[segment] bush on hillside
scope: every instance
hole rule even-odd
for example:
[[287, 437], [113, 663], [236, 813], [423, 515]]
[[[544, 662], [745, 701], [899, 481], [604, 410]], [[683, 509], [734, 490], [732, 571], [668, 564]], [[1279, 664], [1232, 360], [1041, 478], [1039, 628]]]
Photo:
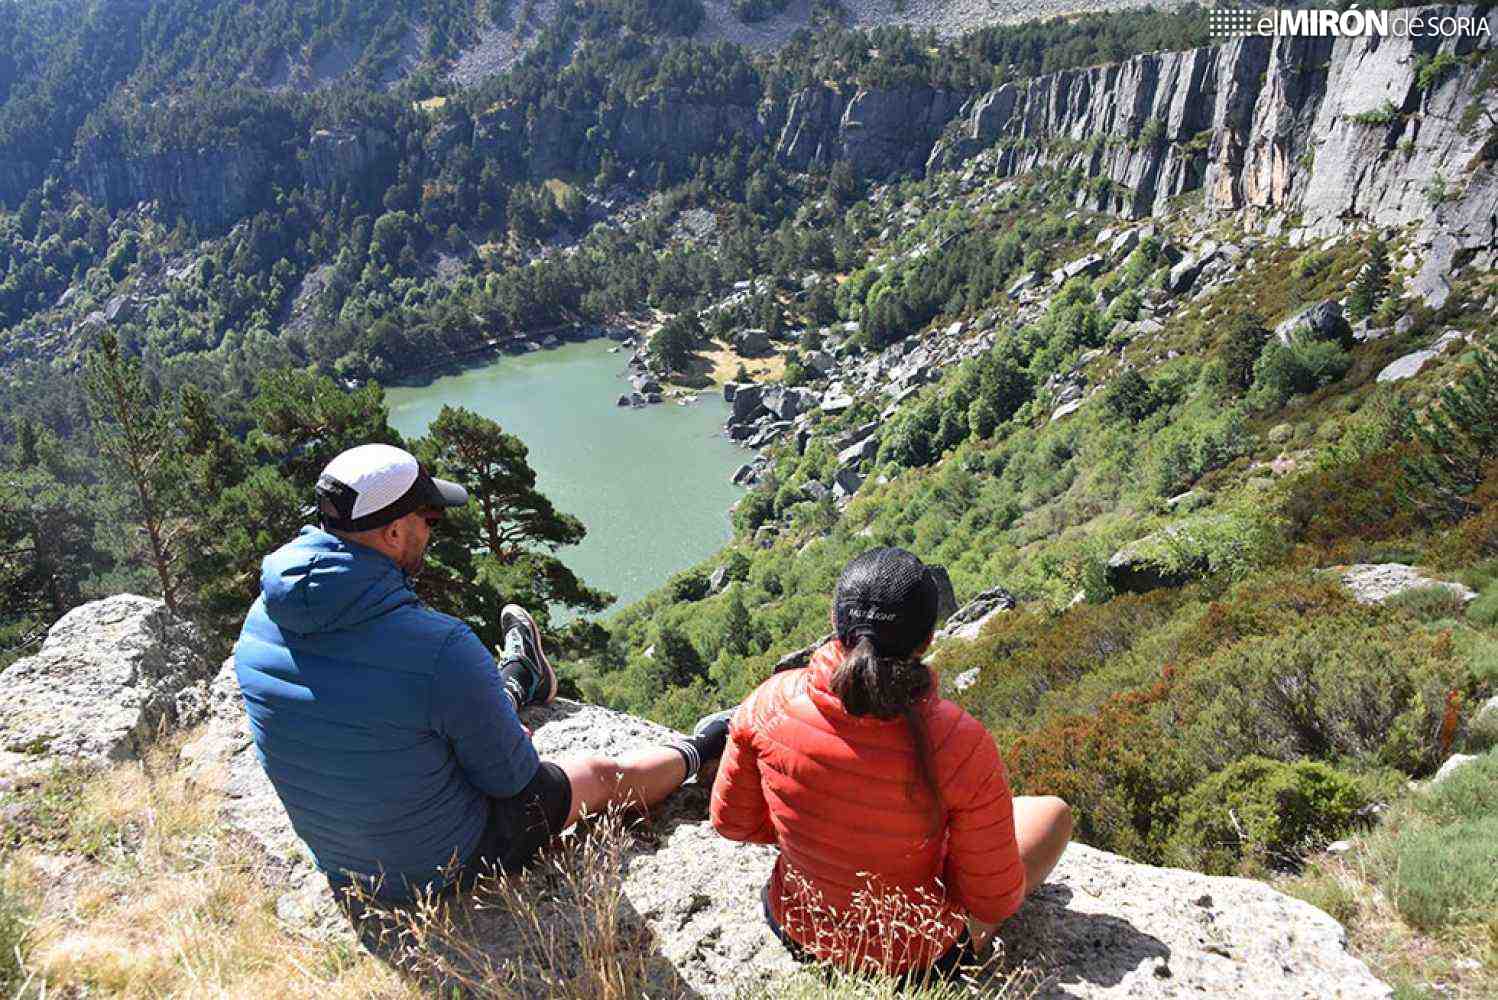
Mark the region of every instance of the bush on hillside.
[[1158, 404], [1150, 385], [1136, 369], [1130, 368], [1125, 370], [1112, 380], [1103, 393], [1102, 404], [1106, 412], [1116, 419], [1133, 423], [1138, 422], [1154, 411]]
[[1498, 904], [1498, 815], [1489, 815], [1452, 824], [1407, 831], [1394, 846], [1397, 857], [1392, 900], [1403, 918], [1418, 929], [1433, 930], [1489, 912]]
[[1159, 864], [1182, 797], [1202, 776], [1200, 765], [1189, 758], [1178, 739], [1154, 717], [1156, 708], [1168, 697], [1169, 687], [1163, 682], [1146, 691], [1117, 696], [1093, 714], [1064, 717], [1017, 739], [1005, 756], [1015, 794], [1055, 794], [1067, 800], [1076, 818], [1075, 838], [1092, 846]]
[[706, 575], [699, 570], [687, 570], [672, 577], [669, 584], [672, 600], [679, 603], [699, 600], [707, 595], [709, 588], [709, 583]]
[[1337, 838], [1348, 830], [1369, 800], [1357, 778], [1325, 764], [1309, 761], [1286, 762], [1250, 755], [1200, 782], [1181, 802], [1179, 822], [1167, 848], [1172, 863], [1214, 874], [1233, 874], [1247, 866], [1251, 869], [1294, 867], [1299, 856], [1308, 848]]
[[1276, 634], [1248, 639], [1221, 650], [1192, 671], [1186, 682], [1182, 739], [1207, 767], [1221, 767], [1251, 754], [1287, 761], [1303, 758], [1340, 759], [1422, 775], [1434, 769], [1443, 754], [1441, 731], [1449, 692], [1466, 688], [1471, 681], [1446, 632], [1432, 632], [1382, 609], [1360, 607], [1304, 621]]
[[1349, 353], [1335, 342], [1295, 337], [1288, 346], [1274, 339], [1267, 343], [1253, 365], [1254, 378], [1249, 397], [1255, 408], [1262, 410], [1276, 410], [1294, 395], [1312, 392], [1339, 380], [1350, 370], [1352, 362]]
[[1490, 752], [1476, 760], [1469, 762], [1416, 797], [1415, 804], [1421, 813], [1441, 823], [1451, 823], [1476, 820], [1489, 816], [1498, 816], [1498, 753]]
[[1144, 470], [1147, 484], [1157, 496], [1168, 497], [1180, 493], [1207, 472], [1221, 467], [1249, 451], [1252, 441], [1241, 404], [1225, 408], [1204, 400], [1199, 407], [1193, 402], [1193, 410], [1157, 435], [1148, 444], [1148, 457]]
[[1216, 356], [1223, 363], [1229, 385], [1234, 389], [1241, 392], [1249, 389], [1253, 385], [1255, 365], [1268, 340], [1269, 335], [1260, 317], [1253, 313], [1243, 313], [1233, 318], [1217, 347]]

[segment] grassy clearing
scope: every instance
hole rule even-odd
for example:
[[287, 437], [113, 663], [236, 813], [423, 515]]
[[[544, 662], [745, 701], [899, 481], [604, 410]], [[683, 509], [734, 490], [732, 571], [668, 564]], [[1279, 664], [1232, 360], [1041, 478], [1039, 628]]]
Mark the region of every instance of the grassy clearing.
[[708, 376], [716, 386], [734, 380], [741, 364], [755, 381], [765, 382], [778, 380], [784, 376], [785, 358], [777, 353], [765, 358], [746, 358], [735, 353], [732, 348], [718, 341], [713, 341], [712, 349], [698, 352], [708, 365]]
[[1432, 789], [1418, 790], [1388, 809], [1375, 829], [1353, 840], [1353, 849], [1339, 856], [1321, 855], [1309, 862], [1300, 876], [1282, 881], [1278, 887], [1327, 911], [1347, 928], [1351, 947], [1396, 989], [1396, 997], [1482, 998], [1498, 995], [1498, 808], [1498, 754], [1489, 754]]

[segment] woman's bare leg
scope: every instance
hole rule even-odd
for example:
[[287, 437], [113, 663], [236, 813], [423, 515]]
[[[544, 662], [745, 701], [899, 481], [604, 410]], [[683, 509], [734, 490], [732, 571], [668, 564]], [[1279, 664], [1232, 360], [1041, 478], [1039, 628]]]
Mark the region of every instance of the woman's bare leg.
[[584, 811], [596, 815], [615, 803], [628, 808], [647, 809], [661, 801], [681, 786], [686, 777], [686, 764], [682, 753], [671, 747], [653, 747], [620, 757], [616, 760], [597, 756], [577, 757], [554, 761], [568, 776], [572, 790], [572, 803], [566, 825], [574, 824]]
[[1016, 796], [1013, 801], [1014, 823], [1020, 858], [1026, 871], [1026, 894], [1043, 884], [1058, 862], [1070, 840], [1073, 825], [1070, 807], [1060, 798], [1053, 796]]
[[[1020, 859], [1025, 871], [1025, 890], [1027, 894], [1040, 886], [1054, 869], [1069, 842], [1073, 826], [1070, 807], [1062, 799], [1052, 796], [1016, 796], [1013, 800], [1014, 824]], [[969, 919], [969, 932], [976, 948], [983, 950], [999, 925]]]

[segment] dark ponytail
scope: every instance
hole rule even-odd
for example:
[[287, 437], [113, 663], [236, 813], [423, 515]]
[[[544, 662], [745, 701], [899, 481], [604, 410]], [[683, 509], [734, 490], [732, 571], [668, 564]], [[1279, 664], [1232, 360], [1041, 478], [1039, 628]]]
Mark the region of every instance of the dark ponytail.
[[903, 717], [912, 736], [917, 764], [922, 782], [932, 798], [934, 805], [933, 817], [939, 830], [944, 820], [944, 812], [935, 769], [929, 733], [918, 705], [933, 689], [934, 679], [925, 665], [915, 656], [902, 658], [880, 656], [872, 638], [862, 634], [830, 679], [830, 686], [851, 716], [868, 716], [888, 720]]

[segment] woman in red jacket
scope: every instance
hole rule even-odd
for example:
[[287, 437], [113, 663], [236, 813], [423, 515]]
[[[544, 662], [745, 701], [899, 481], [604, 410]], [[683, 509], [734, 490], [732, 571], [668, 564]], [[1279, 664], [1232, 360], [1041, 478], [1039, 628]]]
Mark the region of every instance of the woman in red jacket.
[[806, 668], [773, 675], [733, 714], [729, 743], [714, 782], [710, 814], [717, 832], [732, 840], [778, 844], [781, 853], [762, 897], [769, 926], [798, 959], [818, 959], [858, 971], [949, 974], [984, 950], [995, 929], [1052, 870], [1070, 838], [1071, 812], [1059, 798], [1012, 797], [995, 743], [984, 727], [958, 706], [936, 694], [934, 677], [919, 659], [930, 643], [937, 613], [937, 589], [929, 571], [915, 556], [898, 548], [867, 551], [850, 562], [837, 583], [832, 616], [836, 637], [818, 649]]

